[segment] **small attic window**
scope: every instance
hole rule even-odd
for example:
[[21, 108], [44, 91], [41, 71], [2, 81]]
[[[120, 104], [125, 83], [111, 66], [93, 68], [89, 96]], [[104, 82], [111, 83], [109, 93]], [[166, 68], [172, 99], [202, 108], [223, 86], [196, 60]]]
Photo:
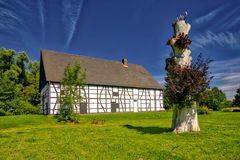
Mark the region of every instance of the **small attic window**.
[[119, 93], [117, 92], [113, 92], [113, 96], [119, 96]]

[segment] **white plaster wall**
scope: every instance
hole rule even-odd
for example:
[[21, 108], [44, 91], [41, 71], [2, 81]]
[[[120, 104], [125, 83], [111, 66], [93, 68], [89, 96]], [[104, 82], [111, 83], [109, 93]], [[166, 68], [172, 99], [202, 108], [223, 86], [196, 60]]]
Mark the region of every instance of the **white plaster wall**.
[[[98, 113], [111, 112], [111, 102], [115, 102], [119, 104], [119, 108], [116, 109], [117, 112], [124, 112], [147, 111], [159, 111], [164, 110], [163, 105], [163, 99], [161, 90], [146, 89], [128, 88], [116, 87], [98, 86], [85, 86], [84, 91], [80, 89], [81, 97], [85, 97], [82, 102], [87, 102], [87, 113]], [[50, 114], [57, 114], [59, 111], [59, 105], [58, 100], [60, 96], [60, 87], [59, 83], [50, 83], [50, 103], [49, 107], [50, 111]], [[78, 104], [76, 111], [78, 112], [81, 110]], [[118, 93], [118, 96], [113, 96], [113, 92]], [[47, 87], [42, 90], [41, 94], [45, 91]]]

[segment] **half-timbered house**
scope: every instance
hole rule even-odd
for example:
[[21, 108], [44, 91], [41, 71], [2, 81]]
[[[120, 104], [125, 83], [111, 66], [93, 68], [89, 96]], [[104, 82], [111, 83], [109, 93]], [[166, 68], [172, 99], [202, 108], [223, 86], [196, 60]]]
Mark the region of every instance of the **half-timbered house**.
[[164, 110], [163, 105], [163, 92], [162, 88], [146, 69], [140, 65], [132, 64], [127, 64], [127, 60], [123, 58], [122, 62], [118, 61], [114, 61], [70, 54], [62, 53], [46, 50], [41, 50], [40, 69], [40, 81], [41, 103], [41, 112], [44, 114], [57, 114], [59, 111], [59, 105], [58, 100], [60, 96], [60, 81], [63, 77], [64, 69], [67, 64], [72, 64], [76, 61], [80, 61], [81, 68], [85, 69], [86, 73], [86, 85], [84, 89], [80, 89], [79, 92], [83, 98], [82, 102], [75, 105], [75, 112], [84, 114], [89, 113], [123, 112], [159, 111]]

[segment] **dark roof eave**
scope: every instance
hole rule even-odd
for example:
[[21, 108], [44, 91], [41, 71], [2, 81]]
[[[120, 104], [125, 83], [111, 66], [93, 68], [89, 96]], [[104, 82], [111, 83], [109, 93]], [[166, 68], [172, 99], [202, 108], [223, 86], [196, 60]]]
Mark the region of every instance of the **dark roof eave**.
[[[130, 86], [116, 85], [102, 84], [96, 84], [90, 83], [86, 83], [86, 85], [101, 86], [117, 87], [131, 88], [144, 89], [153, 89], [158, 90], [156, 89], [161, 90], [165, 89], [162, 87], [144, 87], [134, 86]], [[61, 83], [59, 81], [55, 81], [47, 80], [47, 82], [57, 83]]]

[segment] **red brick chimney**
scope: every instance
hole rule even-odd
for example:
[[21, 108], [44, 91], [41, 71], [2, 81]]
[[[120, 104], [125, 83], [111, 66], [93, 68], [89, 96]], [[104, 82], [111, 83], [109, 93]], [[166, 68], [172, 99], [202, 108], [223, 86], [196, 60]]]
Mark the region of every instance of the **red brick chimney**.
[[124, 67], [128, 67], [127, 59], [125, 57], [122, 59], [122, 63]]

